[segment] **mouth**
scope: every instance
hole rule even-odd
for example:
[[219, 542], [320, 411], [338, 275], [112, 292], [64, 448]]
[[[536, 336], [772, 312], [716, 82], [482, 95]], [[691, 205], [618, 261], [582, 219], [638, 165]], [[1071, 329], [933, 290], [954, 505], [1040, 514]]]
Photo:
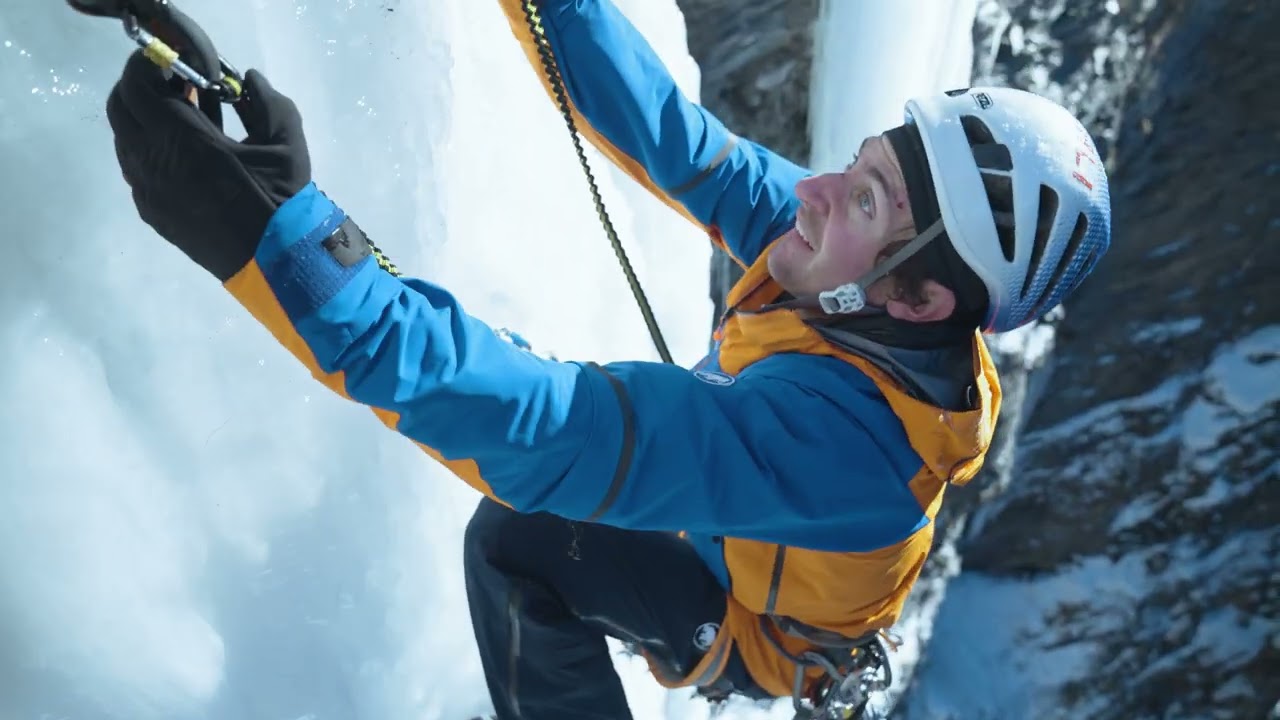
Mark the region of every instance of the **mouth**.
[[798, 220], [795, 226], [795, 231], [797, 235], [808, 247], [812, 251], [817, 251], [814, 245], [807, 236], [803, 223]]

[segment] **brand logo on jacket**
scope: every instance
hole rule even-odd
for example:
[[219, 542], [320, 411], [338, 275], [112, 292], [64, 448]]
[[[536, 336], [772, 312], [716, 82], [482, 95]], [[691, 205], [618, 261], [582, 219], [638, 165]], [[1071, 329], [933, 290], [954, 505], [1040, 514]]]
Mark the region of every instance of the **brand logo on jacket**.
[[694, 646], [699, 650], [705, 652], [709, 650], [714, 643], [720, 628], [719, 624], [712, 622], [701, 624], [695, 631], [693, 641]]
[[372, 253], [368, 240], [356, 225], [348, 218], [337, 229], [333, 234], [321, 241], [322, 246], [343, 268], [350, 268]]
[[728, 386], [732, 385], [736, 382], [734, 377], [721, 372], [709, 370], [696, 370], [692, 372], [698, 379], [706, 383], [718, 386]]

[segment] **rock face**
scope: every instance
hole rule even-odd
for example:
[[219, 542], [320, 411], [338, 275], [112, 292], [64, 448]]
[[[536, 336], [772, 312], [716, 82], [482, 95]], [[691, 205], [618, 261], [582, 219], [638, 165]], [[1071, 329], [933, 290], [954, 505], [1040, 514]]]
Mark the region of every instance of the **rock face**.
[[[1025, 423], [999, 496], [984, 504], [958, 548], [966, 575], [1016, 581], [1012, 591], [1040, 609], [1022, 619], [1021, 662], [1047, 663], [1069, 651], [1085, 661], [1045, 687], [1044, 717], [1147, 718], [1262, 718], [1280, 695], [1280, 577], [1272, 560], [1280, 546], [1280, 483], [1280, 295], [1273, 288], [1280, 265], [1280, 105], [1272, 96], [1280, 81], [1280, 59], [1265, 50], [1280, 30], [1280, 4], [1261, 2], [1198, 1], [1085, 3], [1034, 0], [985, 3], [975, 33], [979, 62], [975, 75], [1043, 92], [1078, 110], [1102, 141], [1111, 171], [1115, 242], [1109, 257], [1069, 306], [1058, 331], [1051, 362], [1031, 384], [1039, 389], [1023, 406]], [[1045, 603], [1042, 598], [1069, 578], [1099, 581], [1093, 592]], [[1008, 618], [951, 615], [945, 600], [938, 621], [938, 639], [947, 634], [946, 622], [999, 623]], [[929, 682], [927, 665], [917, 681]]]
[[813, 26], [818, 14], [819, 0], [761, 0], [747, 4], [734, 0], [676, 0], [686, 19], [689, 47], [702, 72], [702, 103], [736, 132], [756, 140], [795, 162], [805, 162], [809, 153], [808, 124], [808, 88], [812, 62]]
[[[808, 105], [810, 72], [812, 64], [813, 26], [818, 14], [819, 0], [754, 0], [748, 4], [738, 0], [676, 0], [686, 19], [689, 47], [702, 72], [701, 102], [734, 132], [761, 143], [797, 163], [806, 164], [809, 156]], [[723, 297], [742, 272], [724, 252], [716, 251], [712, 262], [711, 298], [715, 305], [712, 327], [723, 311]]]
[[[1280, 717], [1280, 573], [1273, 560], [1280, 547], [1280, 293], [1274, 289], [1280, 266], [1280, 61], [1272, 49], [1280, 32], [1280, 3], [1256, 0], [982, 0], [975, 29], [975, 79], [1043, 92], [1077, 112], [1093, 132], [1111, 172], [1114, 242], [1110, 254], [1065, 310], [995, 347], [1007, 395], [996, 445], [981, 478], [951, 495], [939, 521], [938, 548], [915, 595], [911, 612], [932, 639], [897, 711], [911, 718], [1245, 718]], [[785, 70], [796, 75], [779, 86], [768, 80], [807, 41], [818, 3], [760, 2], [747, 11], [726, 0], [678, 0], [689, 25], [690, 48], [703, 69], [703, 101], [741, 134], [761, 139], [802, 161], [808, 156], [803, 113], [809, 56]], [[712, 274], [712, 298], [720, 299], [734, 277], [717, 265]], [[1052, 350], [1029, 361], [1025, 346], [1047, 336]], [[767, 42], [748, 34], [752, 27], [782, 28]], [[740, 15], [769, 14], [762, 26]]]
[[[1280, 27], [1280, 5], [1264, 3], [1202, 1], [1092, 4], [1034, 0], [984, 3], [975, 32], [977, 79], [1039, 90], [1077, 110], [1100, 140], [1111, 171], [1115, 242], [1110, 256], [1066, 309], [1048, 366], [1032, 375], [1015, 449], [980, 491], [987, 496], [957, 548], [963, 566], [939, 612], [932, 646], [904, 706], [910, 717], [933, 717], [950, 704], [929, 688], [933, 680], [978, 683], [1001, 668], [961, 666], [962, 651], [940, 646], [966, 637], [960, 625], [1012, 626], [1007, 681], [1034, 683], [1036, 717], [1155, 718], [1262, 718], [1280, 696], [1280, 580], [1272, 560], [1280, 544], [1277, 518], [1280, 439], [1280, 296], [1269, 288], [1280, 268], [1278, 199], [1280, 195], [1280, 106], [1269, 95], [1280, 80], [1280, 63], [1263, 50]], [[1006, 705], [976, 703], [963, 707], [997, 717], [1018, 716]], [[949, 509], [963, 515], [973, 506], [962, 502]]]

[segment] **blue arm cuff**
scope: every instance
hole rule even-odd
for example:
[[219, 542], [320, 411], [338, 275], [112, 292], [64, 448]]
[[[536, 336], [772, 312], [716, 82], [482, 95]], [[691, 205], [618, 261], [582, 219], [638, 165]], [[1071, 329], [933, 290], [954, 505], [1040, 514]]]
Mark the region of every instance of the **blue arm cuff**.
[[280, 207], [270, 220], [254, 257], [291, 323], [313, 313], [335, 296], [371, 260], [366, 248], [353, 249], [325, 241], [333, 236], [347, 218], [342, 210], [311, 183]]

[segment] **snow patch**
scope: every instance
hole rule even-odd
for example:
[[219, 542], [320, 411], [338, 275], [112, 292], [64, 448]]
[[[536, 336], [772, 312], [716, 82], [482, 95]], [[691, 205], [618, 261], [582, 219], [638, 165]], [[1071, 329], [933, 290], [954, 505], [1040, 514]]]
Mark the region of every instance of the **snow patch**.
[[1162, 343], [1172, 341], [1200, 330], [1203, 326], [1203, 319], [1199, 317], [1192, 317], [1172, 321], [1146, 324], [1131, 336], [1132, 341], [1136, 343]]
[[1111, 533], [1116, 533], [1143, 523], [1155, 516], [1167, 501], [1165, 495], [1153, 493], [1146, 493], [1129, 502], [1113, 520], [1109, 529]]
[[1053, 442], [1083, 434], [1102, 436], [1119, 433], [1125, 430], [1125, 415], [1139, 415], [1155, 410], [1172, 408], [1194, 379], [1190, 376], [1184, 375], [1167, 378], [1159, 385], [1139, 395], [1123, 398], [1100, 404], [1067, 420], [1047, 428], [1028, 433], [1023, 438], [1027, 444]]
[[1218, 352], [1205, 372], [1207, 392], [1241, 415], [1252, 415], [1263, 408], [1280, 401], [1280, 325], [1271, 325], [1255, 331]]
[[[1264, 578], [1270, 558], [1246, 550], [1268, 541], [1268, 530], [1235, 535], [1209, 553], [1191, 536], [1168, 546], [1154, 547], [1115, 558], [1089, 557], [1051, 575], [1024, 581], [963, 573], [949, 584], [931, 645], [917, 673], [916, 688], [904, 715], [907, 719], [1028, 717], [1045, 718], [1089, 717], [1101, 711], [1106, 696], [1082, 698], [1069, 706], [1056, 694], [1074, 680], [1096, 676], [1099, 663], [1123, 663], [1113, 650], [1128, 638], [1139, 637], [1149, 646], [1153, 636], [1168, 639], [1184, 638], [1176, 651], [1151, 660], [1145, 659], [1130, 684], [1184, 665], [1192, 657], [1214, 668], [1232, 668], [1255, 657], [1280, 633], [1280, 620], [1247, 615], [1228, 605], [1200, 619], [1173, 614], [1177, 605], [1147, 607], [1150, 598], [1165, 594], [1223, 592], [1224, 584], [1243, 575]], [[1006, 671], [997, 674], [987, 671], [993, 666]], [[975, 618], [999, 620], [978, 623]]]
[[[1056, 331], [1054, 324], [1045, 322], [1035, 322], [1009, 332], [987, 337], [986, 340], [990, 348], [1008, 358], [1019, 360], [1022, 367], [1028, 369], [1039, 367], [1049, 356], [1054, 346]], [[1054, 310], [1054, 317], [1065, 317], [1065, 312], [1060, 306]]]
[[1258, 330], [1218, 351], [1202, 375], [1203, 385], [1200, 393], [1185, 411], [1182, 421], [1182, 445], [1192, 453], [1202, 453], [1222, 446], [1233, 431], [1243, 423], [1251, 421], [1261, 412], [1280, 401], [1280, 325], [1272, 325]]

